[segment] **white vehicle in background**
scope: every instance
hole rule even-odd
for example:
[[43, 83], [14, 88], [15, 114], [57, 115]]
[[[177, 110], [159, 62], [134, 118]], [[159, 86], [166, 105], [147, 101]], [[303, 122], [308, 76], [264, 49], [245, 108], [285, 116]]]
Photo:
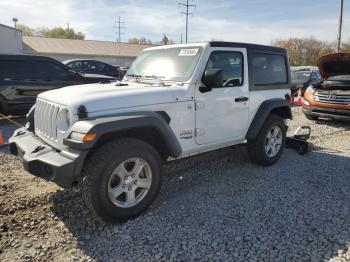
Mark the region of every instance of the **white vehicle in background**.
[[250, 44], [223, 42], [207, 42], [154, 47], [144, 50], [133, 63], [122, 81], [108, 84], [79, 85], [47, 92], [40, 94], [35, 105], [28, 114], [28, 123], [26, 128], [18, 129], [10, 140], [10, 151], [22, 159], [25, 169], [35, 175], [54, 182], [63, 187], [68, 187], [78, 182], [82, 183], [83, 192], [87, 204], [99, 218], [109, 221], [122, 221], [136, 216], [148, 208], [155, 198], [160, 188], [162, 177], [162, 163], [241, 143], [246, 143], [250, 158], [256, 163], [267, 166], [275, 163], [283, 153], [286, 137], [286, 127], [283, 119], [292, 118], [289, 102], [290, 86], [290, 74], [286, 49]]

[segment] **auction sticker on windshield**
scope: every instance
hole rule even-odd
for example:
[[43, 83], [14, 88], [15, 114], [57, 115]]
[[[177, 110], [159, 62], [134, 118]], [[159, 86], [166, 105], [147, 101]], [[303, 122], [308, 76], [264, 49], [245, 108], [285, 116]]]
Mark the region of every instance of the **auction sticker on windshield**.
[[195, 56], [197, 53], [199, 49], [198, 48], [195, 48], [191, 49], [181, 49], [178, 55], [179, 56]]

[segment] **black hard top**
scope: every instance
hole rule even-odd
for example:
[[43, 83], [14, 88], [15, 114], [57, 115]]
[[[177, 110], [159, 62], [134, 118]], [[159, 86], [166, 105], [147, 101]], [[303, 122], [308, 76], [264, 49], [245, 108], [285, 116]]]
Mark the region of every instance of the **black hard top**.
[[211, 41], [210, 44], [211, 47], [230, 47], [243, 48], [259, 50], [265, 50], [279, 52], [283, 53], [287, 53], [286, 49], [278, 47], [263, 45], [254, 44], [246, 43], [235, 42], [217, 41]]

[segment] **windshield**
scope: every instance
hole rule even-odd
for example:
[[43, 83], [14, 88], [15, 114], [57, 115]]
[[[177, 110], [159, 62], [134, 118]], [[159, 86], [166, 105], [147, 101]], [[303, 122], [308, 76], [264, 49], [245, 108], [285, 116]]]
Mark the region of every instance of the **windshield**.
[[310, 77], [311, 72], [292, 72], [292, 82], [295, 83], [304, 83], [308, 81]]
[[158, 49], [146, 51], [142, 52], [136, 59], [132, 64], [130, 68], [127, 72], [127, 76], [136, 77], [155, 77], [160, 78], [163, 80], [169, 80], [183, 82], [188, 80], [191, 76], [202, 52], [202, 47], [188, 47], [184, 48], [174, 48]]
[[328, 78], [327, 80], [334, 81], [350, 81], [350, 75], [336, 75], [338, 76], [333, 76]]

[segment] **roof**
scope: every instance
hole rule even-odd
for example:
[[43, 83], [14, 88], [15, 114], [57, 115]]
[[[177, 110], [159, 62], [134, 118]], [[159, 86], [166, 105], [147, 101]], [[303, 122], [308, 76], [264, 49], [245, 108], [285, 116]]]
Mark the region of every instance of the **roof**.
[[2, 24], [0, 24], [0, 27], [2, 27], [12, 30], [22, 32], [22, 31], [16, 28]]
[[278, 47], [264, 45], [245, 43], [234, 42], [216, 41], [211, 41], [210, 44], [211, 47], [238, 47], [251, 49], [266, 50], [275, 51], [285, 53], [287, 53], [286, 49]]
[[79, 55], [104, 56], [132, 57], [136, 57], [142, 50], [151, 46], [151, 45], [132, 44], [126, 43], [119, 43], [106, 41], [88, 40], [78, 40], [72, 39], [54, 38], [36, 37], [28, 36], [23, 36], [23, 52], [26, 54], [56, 54]]
[[247, 43], [234, 42], [218, 41], [212, 41], [210, 42], [196, 42], [181, 44], [164, 45], [158, 46], [153, 46], [147, 50], [161, 49], [172, 48], [174, 48], [172, 47], [179, 48], [200, 46], [204, 47], [208, 45], [211, 47], [227, 47], [240, 48], [244, 48], [258, 50], [264, 50], [278, 52], [285, 54], [288, 52], [285, 48], [276, 47], [272, 46], [255, 44]]

